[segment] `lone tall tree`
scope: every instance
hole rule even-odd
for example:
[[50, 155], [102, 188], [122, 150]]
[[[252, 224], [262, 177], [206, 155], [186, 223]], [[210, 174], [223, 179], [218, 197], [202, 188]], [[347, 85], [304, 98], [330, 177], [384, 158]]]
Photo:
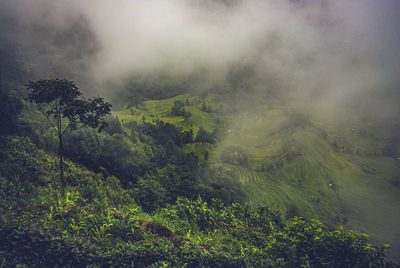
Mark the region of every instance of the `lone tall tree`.
[[111, 104], [105, 102], [103, 98], [99, 97], [86, 100], [82, 98], [82, 94], [74, 82], [63, 79], [51, 79], [49, 80], [29, 81], [26, 88], [31, 91], [28, 97], [28, 100], [37, 104], [40, 111], [44, 114], [56, 133], [59, 141], [60, 173], [62, 188], [64, 192], [63, 148], [63, 136], [67, 131], [75, 129], [78, 123], [87, 126], [95, 128], [99, 127], [100, 131], [104, 125], [104, 116], [110, 113]]

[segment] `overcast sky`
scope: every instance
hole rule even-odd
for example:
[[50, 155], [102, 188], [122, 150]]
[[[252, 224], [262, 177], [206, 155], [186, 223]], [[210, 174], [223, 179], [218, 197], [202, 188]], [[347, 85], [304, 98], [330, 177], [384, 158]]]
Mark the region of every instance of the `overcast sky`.
[[[237, 1], [235, 5], [218, 4], [213, 1], [169, 0], [122, 0], [116, 1], [100, 0], [72, 1], [50, 0], [0, 0], [3, 11], [16, 17], [20, 25], [44, 25], [54, 30], [62, 31], [75, 24], [84, 21], [95, 39], [96, 51], [94, 56], [70, 58], [73, 47], [53, 49], [54, 38], [45, 37], [43, 32], [21, 33], [20, 39], [27, 44], [31, 43], [47, 48], [30, 60], [39, 60], [42, 55], [65, 64], [69, 57], [73, 66], [85, 63], [88, 75], [98, 82], [122, 81], [132, 76], [162, 76], [174, 79], [201, 73], [207, 81], [220, 85], [224, 84], [233, 66], [247, 66], [251, 68], [252, 85], [262, 91], [273, 77], [281, 86], [301, 99], [306, 99], [313, 95], [320, 95], [321, 99], [340, 102], [362, 96], [378, 96], [375, 100], [376, 109], [394, 112], [396, 104], [389, 100], [398, 96], [400, 61], [400, 2], [395, 0], [334, 0], [330, 1], [292, 0]], [[68, 48], [68, 57], [60, 57], [66, 50]]]

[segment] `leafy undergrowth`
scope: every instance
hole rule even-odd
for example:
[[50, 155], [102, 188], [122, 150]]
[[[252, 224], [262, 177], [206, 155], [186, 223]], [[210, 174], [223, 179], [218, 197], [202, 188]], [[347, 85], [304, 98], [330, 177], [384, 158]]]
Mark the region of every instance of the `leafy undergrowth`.
[[[284, 221], [279, 212], [272, 210], [266, 205], [253, 206], [235, 203], [227, 205], [215, 199], [208, 203], [199, 198], [192, 200], [181, 196], [173, 203], [153, 213], [146, 213], [135, 201], [131, 190], [123, 188], [117, 178], [91, 172], [71, 162], [67, 162], [68, 185], [65, 190], [65, 194], [61, 194], [60, 183], [54, 170], [57, 159], [32, 148], [32, 152], [20, 151], [27, 154], [23, 159], [28, 160], [34, 155], [37, 161], [26, 167], [34, 176], [27, 173], [20, 173], [18, 178], [0, 178], [0, 258], [2, 267], [48, 267], [52, 266], [91, 267], [123, 266], [138, 267], [383, 267], [392, 267], [392, 264], [385, 260], [385, 246], [372, 246], [367, 235], [341, 228], [329, 229], [318, 220], [294, 217]], [[7, 170], [7, 166], [2, 166], [3, 175]]]
[[231, 267], [376, 267], [392, 266], [384, 260], [385, 246], [376, 248], [370, 244], [366, 235], [344, 229], [328, 230], [319, 220], [307, 220], [295, 217], [284, 223], [279, 214], [265, 206], [253, 207], [246, 205], [234, 204], [226, 206], [216, 199], [209, 205], [199, 197], [196, 201], [181, 197], [173, 204], [151, 215], [143, 212], [133, 201], [113, 207], [107, 205], [110, 200], [106, 193], [101, 200], [87, 200], [78, 192], [67, 192], [65, 196], [55, 199], [54, 192], [49, 195], [48, 201], [39, 205], [31, 202], [10, 204], [7, 208], [2, 206], [0, 236], [0, 255], [4, 267], [20, 265], [39, 266], [69, 265], [74, 266], [148, 266]]

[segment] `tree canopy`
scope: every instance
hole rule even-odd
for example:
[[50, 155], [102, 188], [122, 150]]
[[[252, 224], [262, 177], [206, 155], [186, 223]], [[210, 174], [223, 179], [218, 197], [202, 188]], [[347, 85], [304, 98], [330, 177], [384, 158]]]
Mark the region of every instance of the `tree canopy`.
[[29, 81], [26, 88], [32, 92], [28, 95], [28, 100], [37, 104], [39, 109], [45, 114], [47, 118], [52, 116], [56, 121], [60, 120], [61, 124], [64, 118], [68, 120], [68, 124], [56, 125], [51, 121], [50, 122], [55, 129], [62, 134], [69, 130], [71, 128], [75, 127], [78, 122], [91, 127], [104, 127], [104, 122], [103, 117], [110, 113], [111, 104], [106, 102], [101, 97], [97, 97], [86, 100], [82, 98], [82, 94], [74, 82], [63, 79], [51, 79], [49, 80]]
[[111, 104], [106, 102], [101, 97], [97, 97], [90, 99], [84, 99], [80, 91], [73, 81], [69, 81], [64, 79], [45, 79], [34, 82], [30, 80], [27, 84], [27, 89], [31, 91], [28, 96], [28, 100], [37, 104], [40, 111], [44, 114], [58, 136], [59, 142], [60, 171], [62, 187], [64, 185], [63, 162], [63, 145], [62, 136], [68, 131], [76, 128], [78, 123], [94, 128], [99, 127], [100, 132], [105, 124], [104, 117], [108, 114], [110, 114]]

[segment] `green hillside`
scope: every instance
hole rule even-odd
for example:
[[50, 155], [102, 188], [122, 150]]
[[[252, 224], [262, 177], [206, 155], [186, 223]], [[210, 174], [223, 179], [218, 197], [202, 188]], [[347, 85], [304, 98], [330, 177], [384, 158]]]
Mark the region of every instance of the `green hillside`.
[[[158, 120], [174, 124], [182, 131], [192, 131], [195, 135], [201, 127], [208, 132], [217, 132], [216, 143], [193, 143], [186, 146], [186, 150], [195, 152], [200, 159], [204, 159], [204, 152], [208, 154], [206, 163], [219, 174], [240, 181], [249, 200], [255, 204], [265, 203], [289, 216], [298, 215], [321, 218], [327, 223], [333, 225], [344, 225], [370, 234], [374, 240], [392, 244], [394, 253], [400, 249], [400, 229], [397, 225], [400, 220], [400, 187], [400, 164], [398, 160], [383, 156], [382, 152], [389, 138], [383, 130], [370, 127], [365, 123], [344, 113], [332, 120], [328, 120], [322, 115], [310, 117], [307, 109], [288, 104], [284, 106], [276, 105], [257, 106], [252, 110], [237, 112], [227, 109], [229, 105], [218, 101], [212, 96], [202, 98], [198, 96], [181, 95], [170, 99], [147, 101], [134, 107], [114, 113], [123, 124], [133, 121], [139, 122], [143, 120], [150, 122]], [[184, 111], [190, 112], [190, 116], [177, 116], [171, 111], [175, 101], [185, 102]]]
[[205, 0], [159, 1], [54, 1], [0, 0], [0, 267], [230, 267], [400, 268], [400, 75], [400, 53], [394, 53], [400, 48], [398, 1], [295, 1]]
[[[167, 123], [173, 124], [183, 131], [193, 130], [195, 135], [201, 126], [202, 127], [209, 132], [216, 128], [216, 121], [215, 123], [216, 115], [214, 114], [205, 112], [201, 110], [203, 102], [207, 102], [210, 108], [213, 104], [210, 99], [203, 100], [199, 97], [192, 97], [188, 95], [180, 95], [172, 98], [161, 100], [150, 100], [125, 110], [117, 111], [113, 113], [120, 119], [120, 121], [124, 124], [128, 123], [132, 121], [140, 122], [144, 120], [146, 122], [152, 122], [155, 120], [161, 120]], [[192, 114], [188, 119], [181, 116], [176, 116], [170, 113], [175, 101], [188, 102], [184, 109]]]

